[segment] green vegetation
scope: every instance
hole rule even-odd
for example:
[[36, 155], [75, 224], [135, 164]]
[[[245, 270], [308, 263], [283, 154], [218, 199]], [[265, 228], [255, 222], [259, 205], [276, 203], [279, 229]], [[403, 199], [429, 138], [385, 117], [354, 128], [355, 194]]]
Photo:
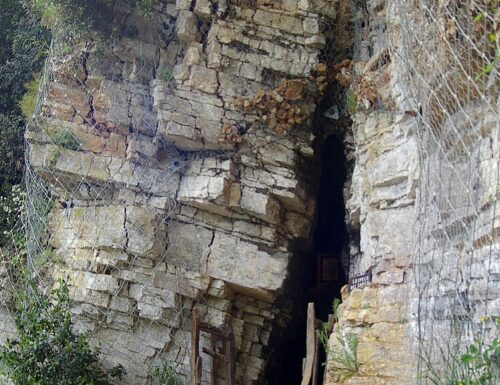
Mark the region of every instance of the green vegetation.
[[347, 93], [347, 101], [346, 101], [349, 114], [353, 116], [356, 112], [357, 106], [357, 99], [355, 94], [352, 90]]
[[50, 135], [51, 138], [54, 144], [63, 148], [71, 150], [76, 151], [80, 149], [81, 145], [80, 141], [70, 132], [68, 131], [63, 131], [54, 135]]
[[23, 116], [26, 122], [31, 118], [35, 111], [40, 83], [41, 78], [41, 74], [37, 74], [33, 79], [25, 84], [26, 91], [21, 100], [19, 105]]
[[165, 362], [163, 365], [154, 367], [151, 371], [150, 376], [150, 385], [183, 385], [183, 383], [170, 362]]
[[[351, 333], [344, 333], [340, 329], [337, 338], [336, 348], [332, 348], [329, 342], [328, 323], [323, 323], [320, 329], [316, 331], [317, 336], [325, 351], [327, 356], [327, 361], [330, 368], [332, 368], [338, 377], [338, 381], [342, 383], [359, 371], [359, 364], [357, 358], [358, 339], [356, 335]], [[332, 304], [332, 310], [335, 322], [338, 322], [338, 308], [342, 300], [335, 298]]]
[[[116, 23], [115, 15], [116, 15], [119, 2], [112, 0], [26, 0], [32, 10], [36, 12], [41, 19], [43, 24], [49, 28], [59, 36], [78, 39], [88, 37], [107, 37], [115, 35], [119, 32]], [[138, 9], [140, 13], [146, 16], [150, 11], [154, 3], [154, 0], [123, 0], [122, 3], [126, 3], [132, 9]]]
[[338, 375], [341, 383], [351, 377], [359, 371], [359, 364], [357, 360], [357, 355], [358, 339], [356, 335], [352, 334], [347, 334], [346, 336], [340, 335], [337, 338], [339, 346], [338, 350], [329, 351], [329, 360], [330, 366]]
[[158, 72], [158, 78], [163, 81], [168, 82], [172, 79], [173, 73], [172, 74], [172, 69], [167, 67], [161, 66]]
[[0, 244], [4, 245], [10, 243], [18, 244], [17, 233], [17, 225], [23, 209], [25, 200], [25, 194], [20, 185], [14, 185], [9, 194], [4, 196], [0, 196], [0, 228], [4, 230], [0, 234]]
[[[9, 205], [19, 197], [19, 191], [12, 189], [20, 184], [24, 168], [24, 134], [25, 118], [31, 117], [36, 101], [36, 93], [38, 89], [35, 78], [35, 74], [41, 71], [49, 45], [50, 34], [45, 28], [41, 27], [38, 17], [27, 8], [24, 0], [1, 0], [0, 5], [0, 23], [2, 30], [0, 37], [0, 181], [0, 196], [2, 200], [2, 207], [0, 211], [0, 247], [12, 240], [13, 228], [18, 219], [16, 210], [10, 210]], [[27, 96], [23, 98], [27, 89]]]
[[356, 335], [348, 333], [345, 336], [340, 332], [337, 338], [336, 348], [332, 348], [329, 343], [328, 324], [324, 323], [321, 328], [317, 333], [318, 338], [326, 353], [329, 367], [333, 369], [338, 376], [339, 382], [343, 382], [358, 372], [359, 368], [359, 364], [357, 358], [358, 339]]
[[[24, 164], [23, 129], [23, 120], [17, 113], [7, 114], [0, 113], [0, 197], [9, 197], [12, 193], [12, 188], [21, 182], [21, 180]], [[0, 232], [7, 229], [0, 220]]]
[[338, 321], [338, 307], [340, 306], [341, 302], [342, 301], [338, 298], [334, 298], [334, 299], [332, 303], [332, 313], [336, 322]]
[[89, 344], [88, 335], [76, 333], [73, 329], [70, 310], [71, 304], [68, 288], [64, 281], [59, 281], [59, 287], [51, 292], [48, 296], [37, 294], [36, 288], [26, 280], [29, 289], [18, 293], [16, 308], [15, 321], [18, 333], [17, 337], [8, 341], [4, 346], [0, 347], [0, 361], [5, 368], [7, 374], [16, 385], [111, 385], [114, 377], [120, 379], [125, 373], [123, 367], [117, 366], [110, 370], [103, 369], [98, 362], [99, 350], [92, 351]]
[[486, 0], [483, 7], [475, 9], [473, 9], [473, 28], [477, 38], [478, 38], [477, 43], [481, 45], [485, 51], [487, 60], [485, 65], [480, 70], [474, 79], [477, 81], [491, 74], [495, 69], [500, 61], [500, 51], [498, 48], [497, 35], [498, 31], [497, 27], [500, 10], [499, 4], [497, 0]]
[[[446, 352], [441, 350], [444, 360], [444, 367], [437, 368], [430, 362], [431, 360], [423, 356], [426, 370], [425, 376], [433, 385], [497, 385], [500, 378], [500, 339], [497, 335], [497, 337], [488, 342], [478, 338], [471, 344], [467, 346], [463, 354], [459, 353], [460, 349], [453, 351]], [[500, 316], [495, 319], [497, 334], [500, 329]]]
[[40, 254], [36, 256], [33, 264], [36, 270], [39, 271], [44, 268], [52, 266], [54, 264], [63, 264], [64, 260], [62, 256], [56, 254], [54, 250], [49, 248], [40, 253]]

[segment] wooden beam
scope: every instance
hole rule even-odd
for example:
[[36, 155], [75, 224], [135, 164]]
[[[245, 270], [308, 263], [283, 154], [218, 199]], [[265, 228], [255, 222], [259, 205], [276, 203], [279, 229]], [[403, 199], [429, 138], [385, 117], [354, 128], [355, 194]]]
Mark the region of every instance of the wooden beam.
[[222, 354], [207, 348], [202, 348], [203, 353], [220, 360], [226, 363], [229, 362], [229, 361], [226, 356]]
[[315, 350], [315, 316], [314, 303], [309, 303], [307, 311], [307, 318], [306, 341], [306, 361], [302, 378], [301, 385], [310, 385], [313, 371], [314, 360]]
[[225, 328], [227, 333], [227, 338], [225, 342], [225, 354], [229, 361], [226, 367], [226, 385], [236, 385], [235, 378], [235, 360], [236, 352], [234, 334], [231, 324], [226, 324]]
[[312, 381], [312, 385], [317, 385], [319, 370], [318, 363], [319, 365], [319, 342], [318, 337], [315, 332], [314, 340], [315, 339], [314, 357], [313, 362]]
[[327, 329], [328, 333], [332, 333], [336, 318], [335, 315], [331, 314], [329, 314], [328, 317], [328, 325]]
[[192, 381], [192, 385], [201, 385], [201, 366], [202, 368], [201, 358], [199, 354], [199, 338], [200, 334], [199, 327], [199, 318], [197, 310], [193, 308], [192, 313], [191, 338], [191, 363]]
[[208, 333], [215, 334], [219, 336], [224, 338], [228, 338], [228, 330], [225, 328], [219, 328], [203, 322], [199, 322], [198, 326], [201, 332], [202, 331]]

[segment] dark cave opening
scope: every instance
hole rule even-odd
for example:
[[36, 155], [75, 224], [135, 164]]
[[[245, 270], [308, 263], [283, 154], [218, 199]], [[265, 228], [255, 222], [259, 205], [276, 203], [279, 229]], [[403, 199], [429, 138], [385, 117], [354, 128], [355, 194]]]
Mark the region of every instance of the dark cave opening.
[[[344, 188], [349, 171], [343, 134], [330, 134], [318, 147], [318, 162], [317, 167], [321, 170], [318, 185], [316, 220], [311, 247], [301, 260], [301, 279], [299, 283], [302, 297], [299, 312], [294, 320], [294, 335], [289, 337], [288, 345], [285, 349], [281, 364], [280, 375], [275, 377], [267, 384], [293, 385], [300, 384], [302, 377], [302, 361], [306, 354], [306, 321], [305, 317], [308, 302], [315, 302], [316, 318], [324, 322], [328, 321], [328, 315], [332, 313], [332, 305], [334, 298], [340, 298], [340, 289], [348, 282], [344, 269], [349, 260], [347, 252], [349, 237], [345, 220]], [[326, 361], [325, 353], [320, 349], [318, 384], [322, 385], [324, 367], [322, 363]], [[296, 302], [294, 307], [298, 307]]]
[[314, 238], [314, 244], [308, 263], [312, 268], [308, 273], [308, 301], [316, 303], [316, 317], [322, 320], [327, 320], [328, 314], [332, 313], [332, 303], [334, 298], [340, 298], [340, 288], [347, 283], [345, 271], [347, 258], [348, 233], [345, 218], [344, 187], [347, 175], [346, 159], [343, 139], [335, 134], [326, 139], [322, 145], [320, 154], [322, 171], [320, 181], [318, 198], [317, 219]]
[[[326, 64], [329, 72], [328, 85], [318, 104], [312, 123], [312, 130], [316, 138], [314, 147], [316, 156], [313, 164], [302, 165], [303, 177], [316, 192], [316, 205], [314, 227], [309, 239], [298, 247], [297, 259], [291, 271], [291, 287], [285, 296], [286, 307], [292, 310], [291, 319], [287, 320], [288, 329], [284, 331], [286, 336], [277, 337], [276, 362], [270, 361], [270, 376], [266, 376], [266, 385], [299, 385], [302, 379], [303, 363], [306, 352], [307, 303], [314, 302], [316, 319], [326, 323], [333, 311], [332, 306], [335, 298], [341, 298], [341, 288], [347, 284], [349, 268], [349, 244], [357, 241], [356, 232], [348, 228], [346, 221], [345, 191], [350, 185], [354, 164], [351, 128], [352, 124], [348, 103], [348, 88], [334, 77], [336, 65], [354, 58], [354, 39], [358, 34], [357, 16], [363, 5], [346, 2], [340, 2], [335, 20], [326, 19], [323, 26], [326, 42], [319, 61]], [[326, 355], [321, 345], [318, 367], [317, 385], [323, 385]]]

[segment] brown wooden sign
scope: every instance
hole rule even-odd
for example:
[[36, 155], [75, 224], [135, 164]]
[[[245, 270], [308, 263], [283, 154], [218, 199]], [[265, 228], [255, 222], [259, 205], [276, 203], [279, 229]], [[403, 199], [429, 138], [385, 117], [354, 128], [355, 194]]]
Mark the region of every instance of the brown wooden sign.
[[349, 279], [348, 288], [349, 292], [357, 288], [362, 288], [369, 285], [372, 281], [372, 276], [371, 272], [367, 272], [369, 273], [362, 274]]

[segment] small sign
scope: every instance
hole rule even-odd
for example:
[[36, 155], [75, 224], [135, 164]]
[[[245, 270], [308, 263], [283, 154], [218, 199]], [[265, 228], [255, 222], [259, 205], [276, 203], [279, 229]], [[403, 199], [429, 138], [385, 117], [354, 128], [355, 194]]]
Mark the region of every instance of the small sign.
[[370, 272], [360, 275], [354, 277], [350, 279], [349, 280], [348, 288], [349, 292], [357, 288], [362, 288], [369, 285], [372, 281], [372, 277], [371, 270]]

